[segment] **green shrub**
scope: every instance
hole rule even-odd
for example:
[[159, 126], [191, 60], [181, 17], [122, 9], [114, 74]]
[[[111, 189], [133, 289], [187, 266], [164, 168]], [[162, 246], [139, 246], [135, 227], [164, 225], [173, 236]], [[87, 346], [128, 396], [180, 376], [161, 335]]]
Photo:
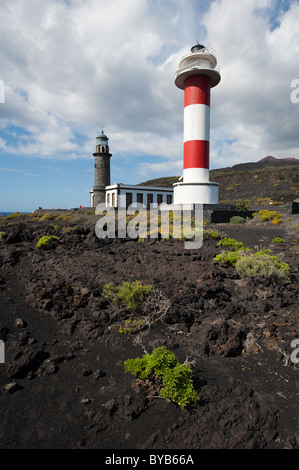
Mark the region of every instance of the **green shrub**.
[[245, 223], [245, 219], [243, 217], [239, 216], [232, 216], [230, 220], [230, 224], [238, 224]]
[[189, 365], [180, 363], [177, 357], [163, 346], [162, 346], [153, 350], [152, 354], [145, 354], [142, 358], [130, 359], [124, 362], [125, 368], [125, 372], [129, 372], [142, 379], [145, 379], [152, 375], [156, 378], [161, 377], [162, 379], [163, 387], [160, 392], [160, 396], [170, 400], [177, 404], [183, 409], [186, 405], [199, 399], [199, 397], [193, 386], [192, 370]]
[[282, 281], [286, 281], [290, 268], [288, 264], [282, 262], [275, 256], [271, 255], [270, 250], [264, 250], [259, 252], [255, 253], [246, 254], [240, 257], [236, 262], [235, 267], [238, 273], [245, 277], [259, 281], [266, 281], [271, 282]]
[[1, 231], [0, 232], [0, 240], [1, 242], [2, 238], [6, 233], [7, 232]]
[[282, 239], [283, 238], [277, 237], [273, 239], [272, 242], [273, 243], [283, 243], [286, 241]]
[[90, 209], [90, 210], [85, 211], [85, 215], [95, 215], [95, 210]]
[[152, 285], [142, 285], [140, 281], [135, 281], [131, 283], [124, 281], [122, 284], [115, 288], [111, 282], [107, 284], [103, 287], [103, 297], [113, 302], [118, 308], [122, 305], [124, 305], [131, 310], [135, 311], [139, 309], [142, 303], [146, 298], [152, 291]]
[[222, 263], [226, 263], [232, 266], [234, 266], [239, 259], [245, 251], [246, 252], [251, 251], [251, 250], [243, 245], [243, 243], [231, 238], [226, 237], [216, 244], [219, 246], [230, 247], [231, 247], [232, 251], [225, 250], [225, 251], [220, 254], [216, 255], [213, 259], [218, 262]]
[[58, 225], [52, 224], [53, 229], [56, 231], [60, 231], [61, 229]]
[[237, 240], [230, 238], [226, 237], [216, 244], [218, 245], [216, 246], [232, 247], [234, 251], [235, 250], [244, 250], [245, 248], [242, 242], [238, 242]]
[[53, 235], [49, 235], [51, 236], [44, 236], [40, 238], [36, 245], [37, 248], [41, 249], [45, 249], [52, 248], [59, 240], [59, 238]]

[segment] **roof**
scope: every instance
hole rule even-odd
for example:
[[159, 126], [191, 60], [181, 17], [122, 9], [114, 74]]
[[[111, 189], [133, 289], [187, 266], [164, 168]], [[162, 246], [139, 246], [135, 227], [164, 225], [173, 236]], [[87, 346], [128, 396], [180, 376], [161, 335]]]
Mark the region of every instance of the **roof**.
[[108, 137], [104, 134], [103, 129], [101, 133], [98, 137], [97, 135], [97, 139], [108, 140]]

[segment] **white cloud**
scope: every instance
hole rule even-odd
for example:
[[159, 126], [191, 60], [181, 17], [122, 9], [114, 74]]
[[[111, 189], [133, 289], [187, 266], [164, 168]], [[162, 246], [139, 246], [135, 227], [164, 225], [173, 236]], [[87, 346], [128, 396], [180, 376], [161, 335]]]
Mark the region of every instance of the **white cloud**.
[[[191, 45], [197, 40], [216, 50], [222, 77], [220, 84], [212, 92], [211, 127], [211, 163], [213, 167], [230, 165], [242, 161], [253, 161], [270, 154], [277, 156], [298, 156], [297, 120], [299, 106], [290, 101], [290, 83], [297, 75], [299, 47], [299, 4], [295, 1], [291, 2], [290, 9], [279, 13], [280, 26], [271, 31], [270, 18], [277, 6], [276, 0], [216, 0], [212, 2], [188, 0], [184, 2], [177, 0], [76, 0], [8, 0], [0, 4], [1, 25], [0, 42], [1, 77], [5, 85], [5, 104], [0, 105], [0, 129], [11, 123], [27, 132], [10, 139], [3, 132], [0, 148], [7, 153], [57, 160], [90, 159], [95, 148], [95, 138], [102, 125], [110, 138], [110, 149], [114, 155], [140, 155], [146, 157], [146, 162], [136, 164], [136, 172], [151, 176], [160, 172], [179, 174], [182, 166], [183, 92], [175, 87], [173, 80], [180, 58], [189, 51]], [[151, 155], [161, 155], [160, 164], [150, 162]]]
[[[232, 163], [257, 160], [269, 154], [279, 157], [298, 156], [299, 151], [297, 125], [298, 108], [290, 100], [290, 85], [297, 72], [298, 56], [299, 5], [296, 1], [291, 4], [289, 11], [280, 13], [280, 26], [271, 31], [268, 15], [259, 14], [259, 9], [265, 7], [274, 8], [276, 2], [256, 0], [237, 2], [230, 0], [224, 0], [213, 3], [210, 10], [205, 16], [204, 21], [208, 32], [207, 41], [212, 42], [218, 53], [221, 68], [222, 80], [218, 88], [212, 91], [213, 99], [212, 120], [212, 134], [215, 145], [213, 153], [214, 166], [222, 166], [226, 157], [228, 166]], [[223, 139], [237, 139], [233, 145], [220, 147], [216, 152], [218, 134]]]

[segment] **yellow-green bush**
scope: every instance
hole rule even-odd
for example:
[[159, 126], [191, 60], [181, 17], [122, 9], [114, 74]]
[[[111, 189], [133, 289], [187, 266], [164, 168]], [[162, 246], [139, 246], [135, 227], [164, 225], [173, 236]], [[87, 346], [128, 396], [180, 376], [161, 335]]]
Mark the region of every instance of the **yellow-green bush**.
[[256, 281], [269, 282], [285, 281], [287, 280], [290, 269], [289, 265], [280, 261], [276, 256], [271, 255], [270, 250], [265, 250], [255, 253], [244, 254], [244, 255], [239, 257], [235, 264], [235, 267], [238, 273], [245, 277], [252, 279]]
[[71, 214], [65, 213], [66, 214], [62, 214], [56, 217], [56, 220], [69, 221], [69, 220], [72, 216]]
[[17, 217], [21, 214], [19, 212], [15, 212], [11, 214], [5, 217], [9, 220]]
[[[261, 210], [259, 211], [254, 213], [253, 216], [256, 218], [261, 222], [265, 222], [273, 220], [281, 221], [282, 217], [282, 215], [277, 211]], [[280, 222], [276, 222], [274, 223], [278, 223]]]
[[51, 235], [49, 236], [44, 236], [40, 238], [36, 245], [37, 248], [40, 249], [48, 249], [54, 246], [59, 240], [60, 239], [56, 236]]
[[46, 221], [55, 219], [55, 216], [54, 215], [50, 213], [48, 213], [44, 214], [41, 218], [41, 220]]

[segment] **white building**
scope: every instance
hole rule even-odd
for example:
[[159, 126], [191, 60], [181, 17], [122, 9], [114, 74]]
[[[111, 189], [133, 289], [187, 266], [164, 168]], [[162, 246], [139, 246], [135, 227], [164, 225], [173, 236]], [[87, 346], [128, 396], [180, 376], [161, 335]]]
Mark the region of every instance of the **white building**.
[[161, 204], [173, 204], [173, 188], [163, 187], [154, 187], [146, 186], [130, 185], [119, 183], [113, 184], [115, 185], [106, 186], [106, 207], [128, 208], [129, 206], [136, 207], [137, 203], [142, 204], [148, 209], [152, 208], [156, 208]]

